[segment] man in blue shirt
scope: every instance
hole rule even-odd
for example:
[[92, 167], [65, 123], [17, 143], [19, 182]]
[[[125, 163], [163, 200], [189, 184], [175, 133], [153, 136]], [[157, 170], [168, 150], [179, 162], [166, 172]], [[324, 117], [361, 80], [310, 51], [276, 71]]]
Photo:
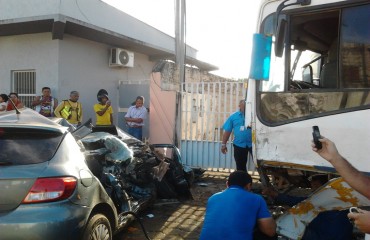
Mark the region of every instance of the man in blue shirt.
[[276, 232], [276, 224], [268, 210], [265, 200], [259, 195], [250, 192], [252, 185], [252, 178], [246, 171], [235, 171], [229, 175], [227, 183], [228, 188], [224, 191], [215, 194], [208, 199], [203, 227], [200, 237], [200, 240], [226, 240], [252, 240], [256, 224], [259, 230], [259, 231], [268, 236], [275, 236]]
[[239, 103], [239, 110], [231, 115], [226, 121], [223, 126], [224, 131], [222, 139], [221, 151], [224, 155], [228, 150], [226, 144], [233, 130], [234, 132], [234, 138], [233, 142], [234, 152], [234, 157], [236, 164], [237, 170], [247, 171], [246, 165], [248, 158], [248, 153], [252, 153], [252, 146], [251, 131], [250, 127], [245, 127], [245, 101], [241, 100]]

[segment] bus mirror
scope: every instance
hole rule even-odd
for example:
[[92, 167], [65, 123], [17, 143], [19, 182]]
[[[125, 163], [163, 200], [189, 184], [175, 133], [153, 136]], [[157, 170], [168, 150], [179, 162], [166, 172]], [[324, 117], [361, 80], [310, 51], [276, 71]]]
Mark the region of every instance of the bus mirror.
[[286, 28], [287, 21], [284, 19], [280, 19], [276, 30], [275, 43], [275, 49], [274, 47], [275, 52], [275, 56], [280, 57], [282, 57], [284, 48], [284, 44]]
[[289, 2], [289, 0], [283, 0], [278, 6], [276, 12], [276, 18], [275, 18], [278, 22], [277, 27], [275, 33], [275, 46], [274, 51], [275, 49], [275, 54], [277, 57], [281, 57], [283, 53], [285, 36], [286, 29], [287, 25], [287, 21], [283, 18], [279, 20], [281, 11], [285, 8], [289, 6], [297, 5], [306, 6], [311, 4], [311, 0], [297, 0], [294, 2]]
[[303, 67], [302, 75], [302, 79], [304, 82], [313, 83], [313, 73], [311, 65], [310, 65]]
[[253, 39], [253, 45], [251, 61], [250, 73], [249, 78], [257, 80], [268, 80], [269, 78], [270, 67], [271, 53], [272, 37], [270, 36], [266, 36], [262, 34], [254, 34]]

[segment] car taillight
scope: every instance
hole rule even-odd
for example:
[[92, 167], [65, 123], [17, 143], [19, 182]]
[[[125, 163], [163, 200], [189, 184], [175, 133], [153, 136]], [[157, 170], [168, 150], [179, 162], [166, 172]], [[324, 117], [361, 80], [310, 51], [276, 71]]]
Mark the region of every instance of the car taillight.
[[72, 177], [59, 177], [57, 178], [40, 178], [36, 180], [36, 181], [25, 198], [22, 203], [35, 203], [46, 202], [57, 201], [65, 199], [71, 196], [75, 189], [77, 184], [77, 180]]

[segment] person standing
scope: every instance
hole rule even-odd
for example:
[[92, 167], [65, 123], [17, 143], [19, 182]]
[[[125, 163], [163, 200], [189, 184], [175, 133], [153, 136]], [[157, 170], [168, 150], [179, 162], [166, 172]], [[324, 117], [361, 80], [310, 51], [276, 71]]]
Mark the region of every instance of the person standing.
[[144, 97], [139, 95], [136, 99], [135, 104], [129, 108], [124, 118], [128, 127], [128, 133], [138, 139], [142, 141], [142, 128], [144, 125], [144, 121], [147, 117], [147, 109], [143, 106], [144, 102]]
[[226, 145], [233, 130], [234, 132], [234, 138], [233, 142], [234, 152], [234, 157], [236, 164], [236, 169], [238, 170], [247, 171], [247, 167], [248, 153], [252, 154], [252, 150], [251, 127], [245, 127], [245, 101], [240, 99], [239, 106], [239, 111], [235, 112], [227, 119], [223, 126], [224, 133], [222, 138], [221, 153], [226, 154], [228, 150]]
[[0, 112], [5, 111], [6, 111], [7, 106], [8, 96], [5, 94], [0, 94]]
[[104, 94], [96, 96], [99, 102], [100, 103], [95, 104], [94, 107], [94, 111], [96, 114], [96, 125], [113, 125], [113, 110], [107, 94]]
[[19, 109], [19, 108], [23, 108], [24, 107], [23, 103], [19, 100], [18, 94], [14, 92], [13, 92], [9, 94], [8, 104], [7, 105], [7, 109], [5, 110], [10, 111], [15, 109], [14, 106]]
[[244, 239], [245, 240], [252, 240], [256, 225], [259, 232], [273, 238], [276, 234], [276, 224], [268, 210], [267, 205], [262, 196], [250, 192], [252, 185], [252, 178], [246, 171], [236, 171], [231, 173], [227, 182], [227, 189], [222, 192], [217, 193], [213, 195], [208, 199], [203, 227], [200, 236], [200, 240], [206, 240], [210, 239], [215, 240], [221, 239], [234, 240]]
[[55, 116], [57, 117], [66, 119], [67, 121], [75, 127], [77, 127], [81, 124], [83, 117], [82, 110], [82, 106], [80, 102], [78, 102], [79, 98], [79, 92], [77, 91], [71, 91], [70, 94], [70, 99], [66, 100], [62, 100], [61, 102], [54, 111]]
[[58, 105], [58, 100], [55, 98], [51, 96], [51, 89], [48, 87], [43, 87], [42, 90], [42, 96], [37, 96], [32, 102], [31, 104], [34, 108], [35, 106], [35, 111], [39, 112], [42, 115], [46, 117], [53, 117], [54, 115], [54, 109], [56, 109]]

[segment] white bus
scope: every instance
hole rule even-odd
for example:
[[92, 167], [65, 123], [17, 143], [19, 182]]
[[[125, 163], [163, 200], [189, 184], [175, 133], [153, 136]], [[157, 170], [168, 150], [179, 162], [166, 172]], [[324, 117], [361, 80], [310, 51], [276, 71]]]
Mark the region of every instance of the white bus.
[[[323, 0], [267, 0], [262, 2], [255, 36], [251, 70], [248, 86], [246, 110], [247, 125], [251, 125], [253, 130], [254, 160], [260, 171], [262, 177], [281, 191], [293, 186], [304, 188], [308, 186], [306, 178], [317, 173], [327, 174], [329, 179], [338, 175], [332, 165], [311, 150], [312, 126], [319, 126], [322, 135], [334, 141], [339, 151], [356, 168], [370, 175], [370, 4], [369, 0], [351, 0], [345, 1]], [[340, 178], [334, 178], [325, 186], [314, 193], [308, 199], [282, 215], [277, 219], [279, 235], [292, 239], [299, 239], [303, 235], [306, 225], [322, 211], [337, 209], [347, 209], [353, 206], [370, 206], [370, 201], [352, 189]]]

